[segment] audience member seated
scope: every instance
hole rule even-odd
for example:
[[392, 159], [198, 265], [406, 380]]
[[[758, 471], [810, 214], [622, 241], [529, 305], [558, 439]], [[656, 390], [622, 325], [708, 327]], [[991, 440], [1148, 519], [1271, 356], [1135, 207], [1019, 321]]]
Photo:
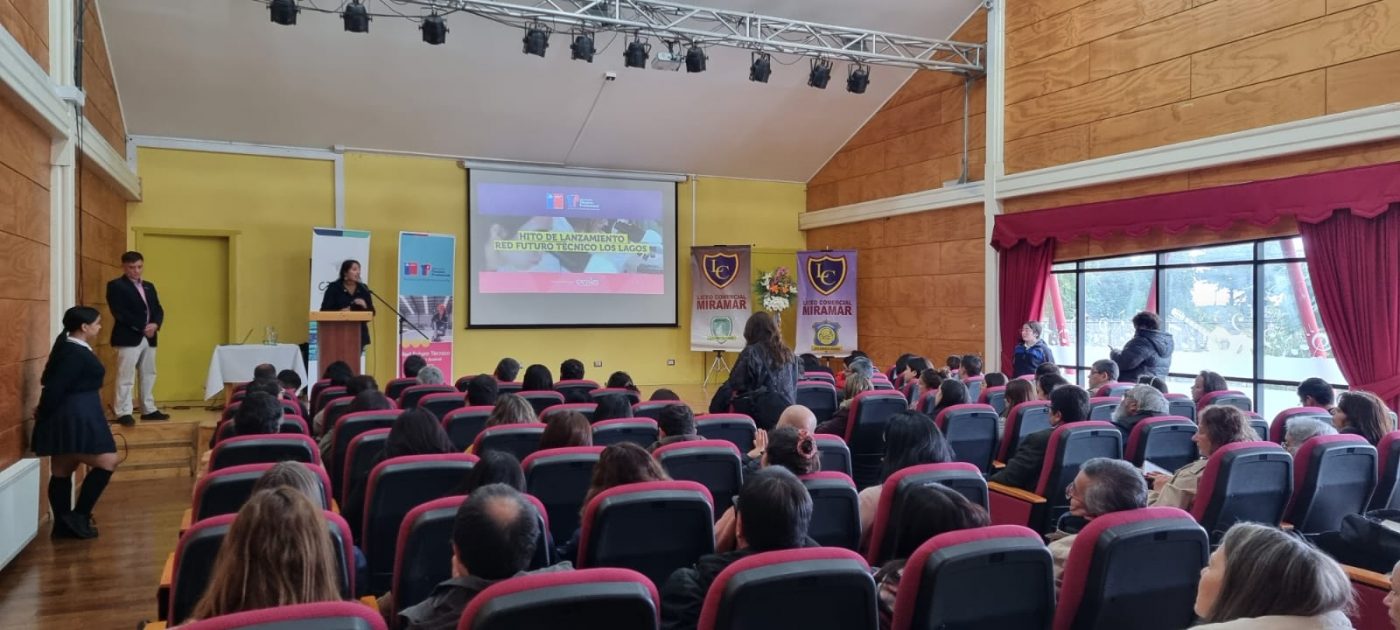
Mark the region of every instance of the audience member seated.
[[819, 424], [816, 433], [832, 434], [845, 437], [852, 403], [858, 394], [873, 390], [873, 385], [869, 377], [859, 372], [847, 374], [844, 389], [844, 398], [838, 406], [831, 418]]
[[[655, 459], [642, 447], [630, 442], [624, 442], [608, 446], [602, 452], [594, 467], [590, 486], [582, 502], [583, 510], [596, 495], [612, 488], [632, 483], [656, 481], [669, 481], [670, 478]], [[567, 543], [560, 547], [556, 557], [576, 563], [580, 539], [580, 530], [576, 529]]]
[[1119, 368], [1116, 362], [1106, 359], [1102, 359], [1093, 362], [1088, 377], [1088, 390], [1092, 395], [1096, 395], [1100, 387], [1107, 384], [1113, 383], [1118, 381], [1119, 373]]
[[341, 600], [337, 558], [322, 510], [302, 492], [291, 486], [258, 491], [240, 508], [221, 546], [206, 590], [188, 622], [257, 609], [288, 605]]
[[346, 504], [341, 506], [341, 512], [359, 541], [368, 476], [379, 463], [399, 456], [441, 454], [451, 453], [457, 450], [441, 424], [431, 412], [421, 409], [411, 409], [401, 413], [390, 428], [383, 449], [368, 470], [357, 471], [352, 479], [347, 480]]
[[983, 375], [983, 363], [981, 358], [975, 355], [968, 354], [962, 356], [960, 361], [961, 365], [959, 372], [960, 376], [960, 380], [966, 380]]
[[547, 425], [541, 435], [539, 450], [558, 448], [584, 446], [592, 446], [592, 427], [588, 420], [583, 414], [573, 411], [553, 411], [540, 419]]
[[1160, 473], [1147, 473], [1152, 482], [1152, 491], [1149, 496], [1148, 506], [1176, 507], [1190, 512], [1197, 492], [1199, 480], [1207, 465], [1210, 454], [1219, 448], [1232, 443], [1258, 440], [1258, 435], [1249, 424], [1244, 412], [1234, 407], [1219, 405], [1212, 405], [1203, 410], [1198, 419], [1198, 428], [1193, 440], [1197, 446], [1201, 459], [1182, 467], [1169, 477]]
[[[394, 408], [393, 403], [381, 392], [377, 390], [367, 390], [357, 394], [339, 417], [343, 417], [352, 413], [389, 410]], [[323, 461], [328, 462], [332, 460], [331, 451], [334, 446], [333, 425], [326, 428], [325, 432], [321, 437], [318, 444]]]
[[1055, 364], [1055, 359], [1050, 348], [1041, 337], [1042, 333], [1042, 324], [1038, 321], [1029, 321], [1024, 323], [1019, 332], [1021, 342], [1015, 345], [1013, 356], [1013, 375], [1018, 377], [1035, 373], [1040, 366], [1046, 363]]
[[234, 425], [234, 434], [238, 436], [273, 434], [279, 433], [280, 423], [283, 417], [283, 408], [280, 400], [264, 392], [254, 391], [247, 394], [238, 409], [233, 419]]
[[633, 391], [639, 391], [632, 378], [628, 373], [621, 371], [616, 371], [610, 375], [604, 387], [607, 388], [616, 388], [627, 389]]
[[822, 364], [819, 358], [815, 354], [809, 353], [805, 353], [798, 356], [802, 362], [803, 372], [822, 372], [828, 374], [834, 375], [833, 371], [828, 367]]
[[483, 374], [473, 377], [467, 384], [465, 395], [467, 406], [493, 406], [497, 403], [498, 391], [498, 383], [494, 377]]
[[303, 383], [301, 376], [293, 370], [287, 369], [278, 372], [276, 378], [283, 391], [283, 395], [289, 399], [297, 401], [304, 414], [305, 414], [307, 407], [305, 399], [301, 394], [301, 390]]
[[536, 422], [537, 418], [533, 408], [525, 399], [515, 394], [506, 393], [497, 395], [493, 411], [488, 417], [485, 423], [485, 428], [504, 425]]
[[1317, 377], [1313, 377], [1304, 380], [1297, 386], [1296, 391], [1301, 406], [1313, 407], [1332, 410], [1335, 398], [1333, 386], [1325, 380]]
[[492, 375], [500, 382], [510, 383], [514, 382], [519, 373], [521, 367], [519, 362], [512, 358], [506, 357], [499, 361]]
[[554, 387], [554, 382], [551, 374], [548, 368], [541, 364], [532, 364], [526, 368], [522, 382], [522, 391], [553, 391]]
[[633, 417], [632, 406], [627, 396], [623, 394], [610, 393], [598, 396], [595, 400], [596, 406], [592, 419], [593, 423], [614, 419]]
[[[666, 630], [692, 630], [696, 628], [704, 600], [714, 579], [731, 564], [754, 553], [817, 546], [806, 534], [812, 513], [812, 501], [805, 487], [797, 477], [783, 467], [774, 466], [759, 471], [747, 479], [738, 495], [735, 528], [738, 550], [702, 556], [693, 568], [681, 568], [672, 574], [661, 590], [661, 629]], [[785, 602], [777, 605], [801, 605]]]
[[1373, 446], [1378, 446], [1381, 438], [1395, 428], [1388, 408], [1378, 397], [1370, 392], [1355, 390], [1342, 393], [1337, 400], [1336, 407], [1332, 409], [1333, 425], [1341, 434], [1359, 435]]
[[935, 404], [929, 415], [936, 418], [939, 412], [955, 405], [969, 404], [971, 402], [967, 386], [961, 381], [954, 379], [946, 379], [940, 385], [935, 400]]
[[[816, 434], [817, 420], [813, 412], [804, 405], [791, 405], [781, 413], [774, 429], [789, 427], [812, 434]], [[744, 474], [755, 472], [762, 467], [760, 459], [764, 454], [767, 448], [770, 433], [759, 428], [755, 434], [753, 449], [743, 455], [744, 461]]]
[[[524, 574], [535, 552], [540, 525], [535, 507], [520, 491], [503, 484], [492, 484], [476, 489], [458, 509], [452, 532], [452, 578], [439, 584], [425, 601], [400, 611], [394, 627], [404, 630], [455, 630], [466, 608], [473, 598], [488, 587], [502, 580]], [[562, 562], [535, 572], [539, 573], [573, 570], [570, 562]], [[379, 602], [381, 612], [392, 610], [392, 604], [387, 597]]]
[[[995, 482], [1033, 492], [1039, 480], [1050, 438], [1056, 428], [1063, 424], [1087, 420], [1089, 412], [1089, 396], [1087, 391], [1079, 387], [1067, 384], [1056, 387], [1050, 395], [1050, 427], [1030, 434], [1021, 439], [1014, 455], [1003, 469], [989, 477], [989, 482]], [[1055, 377], [1047, 375], [1043, 380]]]
[[1128, 382], [1136, 382], [1141, 375], [1150, 375], [1167, 378], [1174, 347], [1174, 341], [1171, 334], [1162, 330], [1162, 321], [1158, 315], [1144, 310], [1133, 317], [1132, 321], [1135, 331], [1134, 336], [1119, 350], [1110, 349], [1110, 358], [1118, 365], [1118, 378]]
[[1156, 389], [1164, 395], [1170, 393], [1170, 391], [1167, 383], [1163, 378], [1154, 376], [1149, 379], [1140, 378], [1139, 381], [1149, 385]]
[[657, 388], [651, 395], [648, 400], [651, 401], [681, 401], [680, 396], [672, 390], [665, 388]]
[[275, 366], [269, 363], [263, 363], [255, 366], [253, 373], [253, 379], [257, 380], [261, 379], [276, 380], [277, 370]]
[[948, 355], [945, 360], [945, 366], [943, 372], [944, 378], [955, 378], [960, 377], [962, 356], [960, 355]]
[[[888, 419], [885, 429], [885, 448], [881, 466], [880, 483], [859, 491], [859, 517], [863, 541], [868, 537], [881, 497], [883, 482], [898, 471], [911, 466], [951, 462], [955, 460], [955, 454], [930, 416], [914, 411], [906, 411], [895, 414]], [[962, 384], [950, 379], [943, 384], [953, 383]]]
[[893, 367], [887, 375], [896, 388], [898, 388], [907, 382], [907, 369], [909, 360], [918, 356], [911, 353], [904, 353], [897, 358]]
[[402, 366], [403, 373], [405, 378], [416, 378], [422, 369], [427, 366], [425, 358], [417, 354], [411, 354], [404, 359]]
[[1309, 439], [1320, 436], [1335, 435], [1338, 431], [1331, 425], [1314, 417], [1295, 417], [1288, 420], [1285, 429], [1285, 449], [1292, 455], [1296, 457], [1298, 449]]
[[[329, 404], [325, 404], [313, 420], [312, 430], [318, 435], [328, 434], [338, 419], [346, 413], [346, 406], [332, 410]], [[346, 384], [346, 396], [352, 399], [365, 391], [378, 391], [379, 387], [373, 376], [367, 375], [358, 375], [349, 379]]]
[[419, 372], [416, 378], [419, 385], [443, 385], [447, 379], [440, 369], [434, 366], [424, 366]]
[[906, 362], [905, 371], [899, 375], [904, 387], [908, 387], [908, 397], [910, 401], [917, 401], [922, 395], [925, 390], [922, 383], [922, 375], [924, 371], [931, 369], [931, 364], [926, 358], [916, 356], [911, 358]]
[[920, 374], [919, 383], [915, 390], [911, 392], [909, 399], [911, 409], [918, 410], [922, 403], [923, 397], [929, 392], [938, 392], [944, 380], [942, 374], [938, 370], [932, 369], [926, 369]]
[[1007, 385], [1009, 379], [1003, 372], [992, 372], [984, 374], [984, 384], [987, 388], [994, 387], [1002, 387]]
[[1211, 371], [1201, 371], [1195, 379], [1191, 391], [1191, 395], [1193, 402], [1199, 403], [1202, 397], [1207, 394], [1219, 391], [1227, 391], [1229, 387], [1224, 378], [1218, 373]]
[[1057, 388], [1069, 384], [1068, 380], [1058, 373], [1051, 373], [1037, 377], [1036, 383], [1038, 396], [1040, 400], [1047, 401], [1051, 400], [1050, 395]]
[[559, 371], [559, 376], [560, 380], [581, 380], [585, 378], [585, 366], [580, 360], [571, 358], [566, 360], [561, 363]]
[[1032, 382], [1022, 379], [1016, 379], [1009, 382], [1006, 386], [1003, 410], [998, 419], [997, 430], [998, 440], [1004, 435], [1006, 422], [1014, 408], [1020, 404], [1037, 400], [1036, 386]]
[[[765, 449], [759, 460], [759, 469], [775, 466], [780, 466], [799, 476], [810, 474], [820, 471], [820, 455], [813, 435], [805, 430], [801, 430], [788, 426], [778, 426], [769, 435]], [[732, 505], [715, 524], [716, 551], [722, 553], [736, 549], [738, 544], [735, 527], [735, 510]]]
[[1220, 547], [1211, 554], [1210, 562], [1201, 575], [1194, 611], [1204, 624], [1195, 626], [1196, 630], [1349, 630], [1352, 626], [1346, 614], [1354, 598], [1351, 583], [1340, 565], [1301, 539], [1270, 527], [1252, 523], [1237, 523], [1226, 533]]
[[989, 514], [984, 508], [973, 503], [958, 492], [938, 484], [911, 488], [906, 496], [903, 511], [906, 520], [899, 524], [904, 535], [900, 537], [899, 546], [893, 550], [895, 558], [879, 568], [874, 577], [878, 587], [880, 626], [882, 630], [888, 630], [892, 627], [893, 613], [904, 566], [909, 558], [921, 544], [938, 535], [954, 531], [984, 527], [990, 524]]
[[1066, 494], [1069, 499], [1069, 512], [1059, 519], [1056, 531], [1047, 536], [1054, 565], [1054, 578], [1057, 590], [1062, 582], [1065, 565], [1077, 535], [1092, 519], [1116, 512], [1146, 507], [1147, 489], [1142, 472], [1126, 461], [1104, 458], [1092, 458], [1083, 463], [1078, 474], [1066, 489]]
[[648, 448], [653, 452], [659, 448], [673, 443], [705, 439], [697, 433], [695, 418], [689, 406], [682, 404], [667, 405], [658, 414], [657, 423], [659, 431], [659, 439]]
[[1132, 387], [1122, 397], [1122, 401], [1113, 412], [1112, 421], [1123, 434], [1125, 445], [1129, 435], [1136, 424], [1144, 419], [1169, 415], [1169, 405], [1163, 394], [1153, 387], [1145, 384], [1140, 384]]
[[[275, 465], [261, 474], [251, 489], [250, 497], [262, 491], [285, 487], [293, 489], [304, 496], [316, 506], [322, 505], [325, 489], [319, 477], [310, 468], [299, 462], [285, 461]], [[368, 585], [367, 560], [358, 547], [352, 547], [355, 577], [355, 584], [360, 585]]]
[[452, 494], [461, 495], [471, 495], [476, 489], [493, 484], [503, 484], [522, 492], [526, 492], [526, 484], [521, 463], [513, 454], [503, 450], [489, 450], [481, 455], [461, 484], [454, 488]]

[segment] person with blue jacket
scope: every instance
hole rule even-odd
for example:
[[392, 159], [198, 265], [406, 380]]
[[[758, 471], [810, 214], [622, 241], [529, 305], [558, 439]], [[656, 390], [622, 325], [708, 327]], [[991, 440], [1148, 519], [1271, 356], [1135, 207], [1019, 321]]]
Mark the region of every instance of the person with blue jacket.
[[1132, 322], [1135, 328], [1135, 335], [1119, 350], [1110, 348], [1110, 358], [1119, 365], [1119, 382], [1135, 383], [1143, 375], [1167, 378], [1174, 349], [1174, 341], [1172, 335], [1162, 329], [1162, 322], [1158, 315], [1144, 310], [1133, 317]]
[[1054, 364], [1055, 360], [1049, 346], [1041, 339], [1042, 327], [1041, 323], [1037, 321], [1028, 321], [1020, 328], [1021, 342], [1015, 346], [1013, 358], [1013, 378], [1036, 373], [1037, 368], [1044, 363]]

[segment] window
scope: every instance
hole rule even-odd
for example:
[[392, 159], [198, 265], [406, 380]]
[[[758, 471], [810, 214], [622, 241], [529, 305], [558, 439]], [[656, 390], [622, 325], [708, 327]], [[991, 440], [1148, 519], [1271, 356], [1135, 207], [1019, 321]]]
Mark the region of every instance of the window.
[[1140, 254], [1055, 264], [1043, 311], [1045, 339], [1055, 352], [1056, 360], [1083, 384], [1088, 365], [1109, 355], [1109, 348], [1119, 348], [1133, 336], [1132, 316], [1143, 309], [1158, 312], [1175, 341], [1169, 388], [1188, 395], [1196, 373], [1207, 369], [1224, 375], [1231, 386], [1250, 395], [1258, 412], [1266, 418], [1298, 403], [1294, 390], [1299, 381], [1316, 375], [1343, 389], [1346, 384], [1332, 352], [1316, 304], [1300, 238], [1288, 238]]

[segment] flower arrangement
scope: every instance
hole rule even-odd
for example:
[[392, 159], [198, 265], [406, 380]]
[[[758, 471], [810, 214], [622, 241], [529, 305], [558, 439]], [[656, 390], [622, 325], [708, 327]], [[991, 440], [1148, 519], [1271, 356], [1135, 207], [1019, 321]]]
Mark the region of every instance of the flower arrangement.
[[793, 299], [797, 296], [798, 290], [797, 284], [790, 271], [784, 267], [778, 267], [772, 271], [761, 273], [755, 284], [755, 293], [759, 298], [765, 310], [777, 314], [790, 308]]

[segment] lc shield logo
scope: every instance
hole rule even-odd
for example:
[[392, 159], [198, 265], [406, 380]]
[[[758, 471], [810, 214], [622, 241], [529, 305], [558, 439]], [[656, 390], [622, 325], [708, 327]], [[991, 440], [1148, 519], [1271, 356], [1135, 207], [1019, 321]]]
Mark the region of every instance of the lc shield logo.
[[840, 288], [844, 283], [847, 271], [847, 262], [846, 257], [821, 256], [809, 258], [807, 268], [809, 280], [814, 289], [823, 295], [830, 295]]
[[702, 254], [702, 271], [706, 280], [716, 288], [723, 289], [733, 282], [737, 274], [739, 263], [739, 255], [734, 253]]

